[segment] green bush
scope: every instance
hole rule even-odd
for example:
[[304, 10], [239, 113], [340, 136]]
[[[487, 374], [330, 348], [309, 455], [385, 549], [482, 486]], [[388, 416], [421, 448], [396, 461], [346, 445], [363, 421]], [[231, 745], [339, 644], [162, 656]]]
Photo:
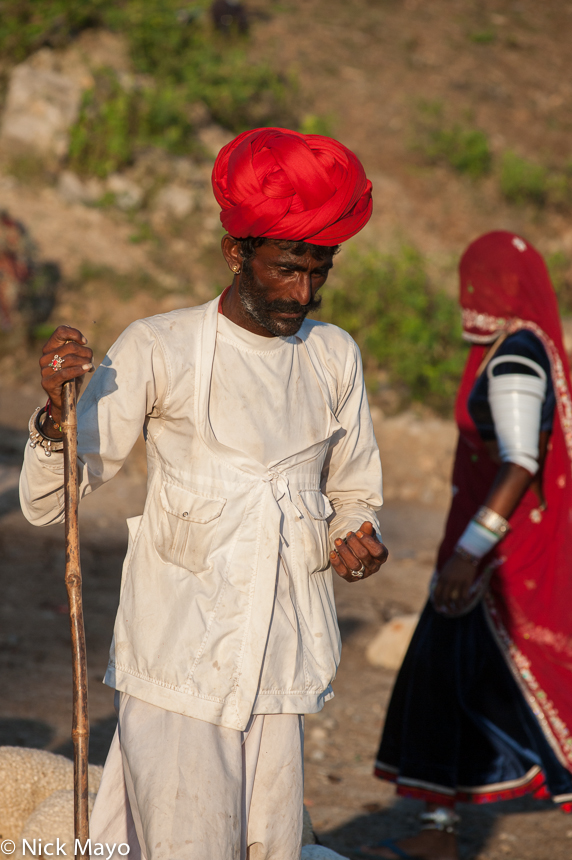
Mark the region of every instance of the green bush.
[[560, 310], [563, 315], [569, 316], [572, 312], [572, 282], [570, 277], [571, 271], [571, 259], [562, 251], [556, 251], [546, 255], [545, 259], [549, 274], [557, 296]]
[[490, 29], [485, 29], [487, 30], [478, 31], [471, 33], [469, 36], [470, 41], [477, 44], [490, 44], [496, 40], [496, 33]]
[[252, 127], [269, 125], [296, 126], [291, 97], [293, 82], [284, 79], [265, 64], [250, 62], [246, 54], [246, 37], [236, 34], [229, 36], [216, 32], [208, 15], [209, 0], [196, 0], [182, 9], [180, 0], [82, 0], [81, 4], [60, 0], [2, 0], [0, 19], [0, 52], [10, 61], [19, 61], [43, 45], [62, 47], [87, 26], [102, 26], [122, 34], [127, 39], [133, 64], [141, 82], [126, 89], [112, 72], [103, 70], [96, 76], [95, 86], [85, 97], [79, 119], [72, 132], [71, 160], [75, 168], [102, 176], [129, 163], [138, 149], [149, 144], [158, 145], [178, 154], [196, 150], [193, 125], [190, 116], [192, 105], [200, 102], [207, 107], [213, 120], [236, 132]]
[[79, 119], [72, 129], [70, 138], [69, 159], [70, 166], [79, 173], [92, 174], [103, 178], [132, 161], [133, 157], [134, 141], [139, 138], [142, 123], [141, 96], [138, 92], [129, 93], [125, 91], [111, 70], [105, 70], [95, 76], [96, 82], [95, 87], [84, 94]]
[[474, 178], [478, 178], [489, 172], [491, 165], [491, 152], [487, 136], [482, 130], [465, 127], [459, 123], [447, 125], [445, 121], [443, 103], [438, 100], [431, 101], [421, 100], [417, 105], [419, 112], [416, 121], [416, 136], [413, 148], [421, 153], [430, 164], [443, 163]]
[[299, 129], [302, 134], [315, 134], [332, 137], [334, 118], [331, 114], [325, 116], [317, 114], [305, 114], [301, 120]]
[[71, 0], [2, 0], [0, 8], [0, 52], [5, 61], [17, 63], [23, 61], [28, 55], [42, 47], [47, 46], [57, 48], [65, 47], [78, 32], [87, 27], [102, 25], [102, 13], [106, 5], [112, 5], [106, 0], [82, 0], [78, 3]]
[[451, 166], [458, 171], [469, 175], [474, 178], [478, 178], [489, 172], [491, 165], [491, 154], [487, 137], [483, 131], [476, 129], [466, 129], [456, 124], [449, 128], [433, 129], [428, 132], [428, 140], [424, 147], [425, 156], [433, 163], [443, 162]]
[[413, 248], [406, 246], [397, 254], [384, 254], [374, 251], [363, 254], [350, 252], [346, 261], [342, 263], [338, 277], [339, 286], [324, 289], [322, 318], [347, 330], [360, 346], [367, 370], [385, 370], [391, 383], [406, 390], [405, 400], [421, 401], [443, 413], [452, 408], [465, 357], [461, 336], [460, 314], [456, 301], [441, 290], [434, 289], [429, 282], [423, 257]]
[[546, 201], [548, 193], [548, 173], [545, 167], [529, 161], [519, 156], [514, 151], [506, 151], [502, 158], [500, 172], [500, 186], [502, 194], [509, 202], [518, 204], [531, 203], [542, 206]]

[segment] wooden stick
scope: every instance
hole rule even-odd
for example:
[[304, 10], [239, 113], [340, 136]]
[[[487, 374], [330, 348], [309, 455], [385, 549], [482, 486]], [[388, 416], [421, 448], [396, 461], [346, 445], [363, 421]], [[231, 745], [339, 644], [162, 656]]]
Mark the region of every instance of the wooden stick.
[[[77, 436], [76, 388], [75, 379], [66, 383], [63, 388], [62, 423], [64, 446], [65, 514], [66, 561], [65, 579], [69, 606], [72, 653], [73, 687], [73, 711], [72, 736], [74, 755], [74, 824], [75, 838], [83, 847], [89, 838], [88, 784], [88, 762], [89, 728], [86, 649], [83, 613], [78, 518]], [[76, 840], [73, 847], [79, 846]]]

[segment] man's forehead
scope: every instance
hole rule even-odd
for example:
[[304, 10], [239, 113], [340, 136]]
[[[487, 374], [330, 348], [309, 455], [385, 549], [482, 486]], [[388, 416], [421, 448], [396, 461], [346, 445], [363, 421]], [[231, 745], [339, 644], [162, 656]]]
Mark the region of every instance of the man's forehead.
[[296, 253], [296, 246], [289, 242], [277, 240], [271, 240], [256, 248], [257, 254], [269, 258], [278, 263], [288, 263], [306, 261], [312, 260], [320, 264], [332, 263], [333, 254], [329, 253], [319, 256], [315, 256], [310, 248], [306, 249], [303, 253]]

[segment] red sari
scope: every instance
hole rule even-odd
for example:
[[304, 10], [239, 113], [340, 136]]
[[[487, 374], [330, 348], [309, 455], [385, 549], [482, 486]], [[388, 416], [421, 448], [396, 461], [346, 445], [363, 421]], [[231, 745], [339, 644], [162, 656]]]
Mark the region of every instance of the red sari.
[[549, 357], [556, 398], [554, 422], [542, 476], [544, 503], [529, 489], [510, 519], [511, 532], [484, 560], [494, 570], [486, 600], [487, 614], [497, 643], [554, 752], [565, 767], [572, 772], [572, 404], [569, 367], [563, 343], [556, 298], [542, 257], [527, 243], [512, 234], [499, 231], [482, 236], [469, 247], [461, 261], [461, 297], [464, 330], [473, 343], [457, 398], [456, 415], [460, 435], [453, 475], [454, 499], [438, 558], [438, 570], [443, 566], [470, 519], [486, 498], [499, 467], [490, 459], [466, 407], [481, 362], [489, 344], [494, 334], [528, 329], [541, 340]]

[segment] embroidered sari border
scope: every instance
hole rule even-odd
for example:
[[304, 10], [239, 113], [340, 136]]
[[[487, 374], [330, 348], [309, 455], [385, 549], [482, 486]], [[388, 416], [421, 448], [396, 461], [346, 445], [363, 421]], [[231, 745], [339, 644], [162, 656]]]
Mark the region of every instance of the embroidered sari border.
[[[420, 780], [400, 776], [396, 767], [377, 761], [374, 770], [374, 776], [396, 784], [397, 795], [453, 807], [457, 802], [481, 804], [517, 798], [530, 793], [542, 794], [545, 787], [545, 777], [540, 767], [535, 765], [522, 778], [481, 786], [459, 786], [455, 789]], [[571, 799], [568, 795], [551, 798], [558, 803], [566, 803]]]
[[[541, 687], [531, 670], [530, 662], [510, 636], [497, 612], [493, 597], [489, 591], [485, 598], [486, 616], [498, 646], [535, 716], [545, 736], [561, 762], [568, 770], [572, 770], [572, 738], [568, 728], [560, 717], [557, 709]], [[552, 339], [534, 322], [520, 319], [504, 320], [480, 314], [471, 316], [471, 312], [467, 312], [466, 323], [485, 330], [496, 327], [501, 328], [509, 334], [524, 330], [532, 332], [544, 345], [551, 365], [557, 408], [568, 457], [570, 471], [572, 474], [572, 401], [568, 382], [560, 355]]]

